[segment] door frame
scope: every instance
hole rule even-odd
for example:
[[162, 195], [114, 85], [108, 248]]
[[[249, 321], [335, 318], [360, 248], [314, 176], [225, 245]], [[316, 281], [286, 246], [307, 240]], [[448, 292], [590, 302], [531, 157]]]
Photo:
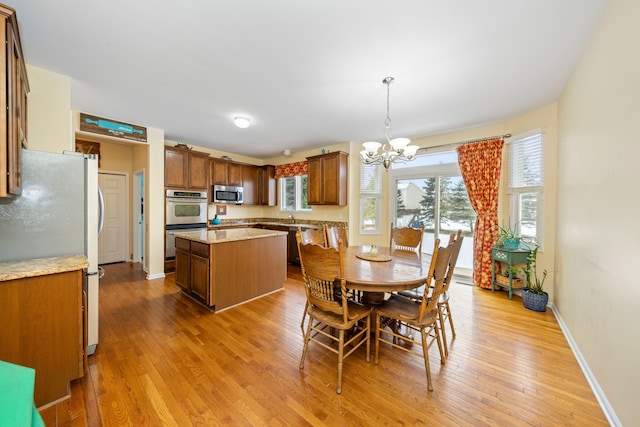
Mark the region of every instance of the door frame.
[[[133, 255], [132, 262], [144, 262], [144, 244], [146, 236], [146, 229], [145, 225], [146, 219], [143, 213], [141, 205], [138, 201], [142, 198], [143, 203], [147, 203], [144, 199], [145, 169], [134, 171], [133, 197], [132, 202], [133, 210], [132, 208], [133, 248]], [[137, 220], [142, 217], [142, 221]]]

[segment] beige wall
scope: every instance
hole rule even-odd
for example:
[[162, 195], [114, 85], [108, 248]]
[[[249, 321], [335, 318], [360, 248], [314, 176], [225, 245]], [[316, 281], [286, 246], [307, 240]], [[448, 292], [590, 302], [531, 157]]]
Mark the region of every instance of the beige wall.
[[640, 290], [638, 275], [640, 268], [640, 231], [637, 220], [640, 207], [638, 192], [638, 161], [640, 150], [638, 135], [640, 119], [640, 57], [638, 53], [640, 2], [633, 0], [609, 0], [604, 17], [573, 74], [558, 103], [559, 121], [558, 151], [556, 269], [555, 304], [581, 353], [622, 424], [630, 426], [640, 424], [640, 406], [637, 402], [637, 386], [640, 382], [640, 343], [637, 330], [640, 317]]
[[71, 127], [71, 83], [69, 77], [38, 68], [27, 64], [27, 70], [30, 88], [30, 92], [28, 96], [28, 133], [29, 149], [59, 153], [65, 150], [74, 150]]

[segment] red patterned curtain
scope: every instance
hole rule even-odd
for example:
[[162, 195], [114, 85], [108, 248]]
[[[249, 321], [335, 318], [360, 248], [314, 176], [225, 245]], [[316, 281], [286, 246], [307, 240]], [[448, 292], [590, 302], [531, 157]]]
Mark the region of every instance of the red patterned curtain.
[[289, 177], [307, 174], [307, 167], [308, 163], [305, 159], [305, 161], [298, 162], [279, 165], [275, 166], [275, 179], [283, 177]]
[[503, 139], [494, 139], [471, 144], [464, 145], [457, 148], [458, 160], [462, 176], [473, 208], [477, 215], [474, 234], [473, 281], [477, 285], [483, 288], [491, 288], [491, 248], [494, 244], [497, 236], [498, 228], [497, 210], [498, 204], [498, 192], [502, 158]]

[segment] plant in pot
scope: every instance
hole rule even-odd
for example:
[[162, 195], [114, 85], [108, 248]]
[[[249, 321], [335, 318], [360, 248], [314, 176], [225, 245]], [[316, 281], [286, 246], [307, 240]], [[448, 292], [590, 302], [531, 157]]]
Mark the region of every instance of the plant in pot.
[[515, 225], [509, 226], [499, 226], [499, 231], [497, 239], [495, 245], [498, 247], [514, 248], [518, 248], [520, 244], [520, 237], [517, 231], [517, 225], [513, 224]]
[[544, 283], [547, 276], [547, 270], [544, 270], [540, 278], [537, 273], [537, 255], [539, 247], [537, 244], [533, 249], [529, 258], [529, 263], [527, 269], [527, 287], [523, 289], [522, 294], [523, 303], [525, 308], [540, 312], [545, 312], [548, 301], [548, 293], [543, 290]]

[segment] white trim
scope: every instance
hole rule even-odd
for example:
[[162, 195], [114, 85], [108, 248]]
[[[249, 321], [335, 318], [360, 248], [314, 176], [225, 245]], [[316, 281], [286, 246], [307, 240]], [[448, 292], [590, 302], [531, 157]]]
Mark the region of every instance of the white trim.
[[562, 331], [588, 382], [607, 419], [612, 426], [622, 426], [622, 424], [615, 413], [614, 409], [610, 404], [603, 391], [599, 385], [587, 362], [581, 353], [579, 347], [573, 339], [568, 328], [553, 303], [548, 304], [557, 320], [559, 326]]
[[146, 279], [148, 280], [152, 280], [156, 279], [165, 278], [166, 277], [164, 273], [157, 273], [152, 275], [148, 274], [147, 273]]

